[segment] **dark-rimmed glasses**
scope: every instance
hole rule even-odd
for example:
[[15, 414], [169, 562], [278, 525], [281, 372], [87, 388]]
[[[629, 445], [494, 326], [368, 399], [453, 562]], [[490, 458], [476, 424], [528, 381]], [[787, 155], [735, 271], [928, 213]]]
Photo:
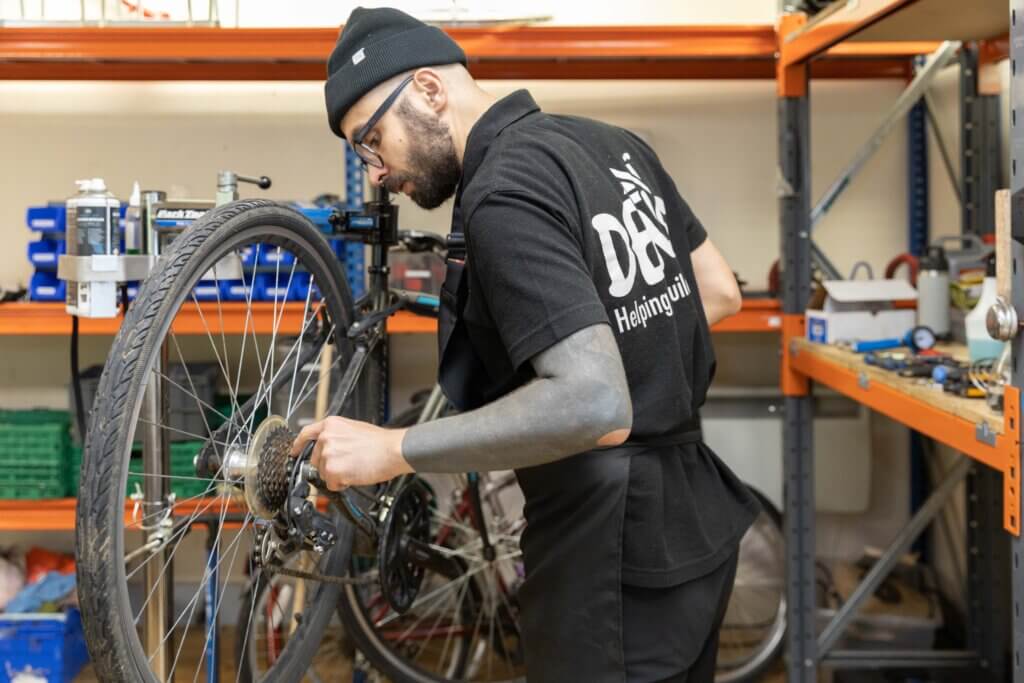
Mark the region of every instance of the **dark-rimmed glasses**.
[[365, 164], [378, 168], [384, 168], [384, 163], [377, 150], [364, 143], [364, 139], [394, 103], [403, 90], [414, 78], [414, 74], [409, 74], [382, 103], [365, 124], [356, 132], [351, 141], [352, 147], [355, 152]]

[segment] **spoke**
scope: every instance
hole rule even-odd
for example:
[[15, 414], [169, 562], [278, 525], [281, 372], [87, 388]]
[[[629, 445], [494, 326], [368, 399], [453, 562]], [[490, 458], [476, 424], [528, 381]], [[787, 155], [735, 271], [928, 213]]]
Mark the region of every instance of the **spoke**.
[[[181, 614], [171, 626], [167, 634], [164, 638], [161, 644], [167, 640], [174, 632], [185, 616], [186, 611], [190, 611], [190, 621], [195, 608], [198, 604], [199, 598], [202, 594], [202, 590], [200, 589], [193, 596], [183, 609]], [[239, 533], [235, 540], [229, 545], [233, 546], [242, 538], [243, 534]], [[217, 564], [218, 569], [224, 558], [220, 558]], [[156, 653], [155, 652], [148, 657], [150, 662]], [[206, 584], [201, 582], [201, 586]], [[179, 655], [180, 653], [180, 646], [179, 648]], [[184, 638], [182, 640], [184, 643]], [[177, 661], [177, 656], [175, 662]]]
[[[256, 589], [262, 579], [263, 574], [262, 569], [257, 569], [254, 578], [252, 578], [252, 598], [250, 601], [250, 612], [246, 624], [245, 632], [242, 643], [242, 646], [239, 651], [243, 658], [248, 656], [248, 641], [250, 633], [253, 627], [253, 618], [255, 606], [257, 602], [256, 597]], [[240, 683], [240, 677], [242, 669], [242, 661], [237, 662], [236, 683]], [[254, 564], [252, 555], [250, 555], [250, 575], [252, 575], [252, 569]], [[271, 590], [269, 582], [265, 590]], [[254, 553], [260, 551], [254, 548]]]
[[[435, 607], [422, 612], [418, 610], [419, 616], [398, 637], [398, 641], [404, 641], [407, 636], [415, 631], [418, 626], [432, 613], [436, 610], [440, 618], [444, 613], [443, 608], [445, 604], [438, 601], [434, 601]], [[453, 594], [450, 593], [445, 597], [452, 598]], [[411, 611], [406, 614], [412, 614]], [[467, 583], [462, 585], [469, 585]]]
[[[212, 624], [207, 623], [207, 629], [216, 628], [218, 621], [219, 610], [223, 603], [224, 595], [224, 589], [218, 591], [217, 598], [214, 605], [213, 614], [210, 620]], [[226, 586], [231, 575], [241, 545], [236, 542], [241, 535], [241, 531], [235, 539], [235, 547], [232, 553], [232, 559], [228, 566], [223, 584]], [[197, 666], [193, 681], [195, 683], [198, 679], [207, 650], [204, 643], [204, 647]], [[218, 537], [214, 542], [213, 547], [219, 547], [220, 541], [220, 531], [224, 528], [222, 523], [218, 533]], [[209, 571], [204, 576], [204, 581], [208, 582], [212, 579], [213, 571]], [[218, 566], [214, 568], [220, 576], [220, 571], [219, 565], [222, 559], [220, 553], [218, 556]], [[200, 593], [203, 587], [201, 584]]]
[[[453, 613], [453, 623], [461, 625], [462, 621], [461, 605], [469, 588], [469, 582], [465, 582], [461, 588], [459, 593], [460, 597], [456, 600], [456, 608]], [[442, 650], [440, 658], [441, 665], [443, 668], [446, 655], [454, 633], [454, 629], [449, 629]], [[454, 659], [450, 668], [454, 668], [455, 663]]]
[[[311, 386], [306, 389], [304, 383], [304, 389], [301, 396], [294, 406], [296, 408], [307, 400], [318, 387], [321, 381], [320, 377], [322, 373], [308, 373], [306, 383], [308, 383], [313, 376], [316, 375], [316, 379]], [[335, 354], [335, 358], [331, 363], [328, 369], [331, 372], [325, 373], [328, 375], [336, 368], [343, 359], [340, 354]], [[323, 346], [317, 356], [317, 364], [319, 364], [319, 359], [322, 354]], [[334, 328], [332, 324], [332, 332]], [[342, 405], [344, 405], [344, 400]]]
[[[172, 562], [174, 557], [181, 545], [180, 543], [176, 543], [167, 559], [156, 580], [134, 620], [136, 624], [148, 605], [156, 588], [166, 572], [167, 568]], [[197, 509], [188, 519], [182, 522], [181, 531], [181, 537], [191, 528], [191, 524], [199, 515], [201, 511]], [[217, 502], [218, 498], [214, 498], [203, 508], [202, 513], [211, 507]], [[247, 520], [239, 530], [239, 535], [244, 530]], [[144, 563], [150, 561], [148, 558]], [[151, 557], [157, 555], [154, 553]]]
[[[432, 639], [432, 634], [435, 632], [440, 621], [445, 615], [444, 611], [438, 609], [437, 616], [431, 626], [428, 637], [423, 639], [422, 643], [411, 661], [415, 662], [419, 660], [426, 648], [430, 643]], [[455, 600], [455, 613], [458, 613], [458, 608], [461, 603], [461, 597], [469, 584], [464, 582]], [[449, 627], [447, 636], [450, 637], [453, 629]], [[443, 655], [440, 661], [443, 668]]]
[[[217, 307], [221, 340], [224, 353], [225, 363], [228, 367], [229, 372], [225, 374], [225, 381], [230, 379], [230, 367], [228, 350], [224, 328], [225, 328], [223, 314], [220, 288], [221, 284], [217, 272], [216, 264], [213, 269], [214, 275]], [[222, 258], [237, 258], [239, 262], [239, 268], [241, 268], [241, 258], [234, 252]], [[230, 391], [230, 382], [228, 381], [228, 386]]]
[[[170, 536], [150, 553], [149, 557], [141, 561], [139, 565], [130, 572], [126, 574], [126, 580], [130, 579], [160, 551], [165, 548], [173, 545], [175, 548], [168, 560], [172, 559], [173, 555], [176, 550], [178, 541], [190, 530], [190, 524], [181, 524], [178, 529], [172, 532]], [[215, 504], [216, 499], [211, 499], [205, 506], [202, 511], [204, 512]], [[144, 604], [140, 614], [148, 604], [148, 597]], [[156, 514], [165, 514], [163, 513], [153, 513]]]
[[[203, 324], [206, 335], [209, 340], [215, 356], [217, 363], [226, 378], [230, 376], [225, 366], [225, 364], [216, 348], [216, 344], [213, 338], [212, 334], [201, 307], [193, 291], [191, 295], [191, 299], [194, 304], [199, 317]], [[234, 409], [239, 409], [235, 404]], [[174, 337], [173, 331], [170, 336]]]
[[[184, 499], [174, 501], [174, 504], [169, 508], [172, 515], [174, 508], [193, 501], [198, 501], [202, 499], [208, 499], [207, 504], [212, 506], [216, 501], [218, 496], [207, 496], [206, 493], [210, 490], [207, 490]], [[130, 525], [126, 526], [126, 530], [136, 530], [134, 527], [138, 524], [138, 530], [144, 530], [142, 523], [155, 517], [168, 515], [168, 510], [165, 508], [154, 512], [144, 515], [131, 523]]]
[[[195, 391], [193, 383], [193, 388], [191, 391], [178, 383], [167, 375], [161, 372], [155, 372], [155, 374], [164, 381], [178, 389], [195, 400], [199, 408], [204, 408], [216, 412], [216, 408], [200, 398]], [[207, 429], [212, 433], [207, 423]], [[181, 363], [185, 367], [183, 359]], [[190, 373], [188, 378], [192, 379]], [[175, 338], [175, 344], [177, 343]], [[180, 359], [180, 350], [179, 357]]]
[[469, 651], [471, 655], [474, 650], [474, 645], [477, 641], [478, 636], [485, 611], [484, 609], [480, 609], [477, 617], [475, 623], [472, 634], [469, 640]]
[[[274, 360], [276, 353], [276, 349], [278, 333], [287, 305], [287, 297], [295, 270], [297, 259], [293, 260], [287, 284], [284, 289], [284, 296], [280, 306], [280, 312], [278, 312], [278, 299], [280, 276], [280, 259], [283, 249], [278, 245], [277, 250], [278, 257], [275, 266], [273, 313], [273, 324], [268, 352], [271, 358], [269, 365], [271, 373], [274, 374]], [[273, 383], [267, 396], [267, 404], [268, 414], [273, 414], [272, 403]]]
[[138, 417], [139, 422], [157, 427], [158, 429], [162, 429], [180, 434], [186, 436], [192, 437], [192, 440], [205, 441], [210, 441], [218, 445], [225, 446], [235, 445], [233, 443], [213, 441], [206, 436], [191, 432], [167, 425], [157, 423]]
[[[409, 609], [422, 607], [424, 603], [436, 601], [439, 595], [443, 597], [443, 593], [454, 590], [459, 587], [462, 583], [466, 582], [482, 570], [481, 568], [475, 568], [468, 571], [458, 578], [450, 581], [428, 593], [418, 596]], [[400, 616], [393, 612], [390, 615], [378, 621], [376, 625], [379, 627], [385, 626], [396, 620]]]
[[[286, 412], [290, 416], [293, 409], [293, 401], [296, 381], [299, 370], [299, 361], [301, 356], [302, 342], [304, 335], [300, 333], [298, 343], [298, 351], [295, 357], [295, 365], [292, 375]], [[307, 327], [305, 322], [309, 314], [309, 306], [314, 285], [314, 280], [311, 273], [306, 299], [303, 310], [303, 328]]]

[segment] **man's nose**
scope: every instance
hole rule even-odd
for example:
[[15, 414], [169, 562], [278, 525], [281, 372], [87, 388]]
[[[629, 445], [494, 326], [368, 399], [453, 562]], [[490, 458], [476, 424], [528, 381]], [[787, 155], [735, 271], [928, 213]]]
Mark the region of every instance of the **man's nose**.
[[373, 166], [368, 166], [371, 184], [375, 186], [379, 185], [384, 177], [387, 175], [387, 168], [380, 168]]

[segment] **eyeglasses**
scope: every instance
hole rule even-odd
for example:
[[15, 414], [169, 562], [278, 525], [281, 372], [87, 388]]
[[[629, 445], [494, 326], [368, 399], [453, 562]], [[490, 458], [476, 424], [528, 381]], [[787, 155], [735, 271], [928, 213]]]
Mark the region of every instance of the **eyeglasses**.
[[365, 164], [378, 168], [383, 168], [384, 164], [377, 150], [364, 143], [364, 139], [394, 103], [402, 91], [414, 79], [414, 74], [409, 74], [383, 102], [369, 119], [352, 138], [352, 147], [355, 152]]

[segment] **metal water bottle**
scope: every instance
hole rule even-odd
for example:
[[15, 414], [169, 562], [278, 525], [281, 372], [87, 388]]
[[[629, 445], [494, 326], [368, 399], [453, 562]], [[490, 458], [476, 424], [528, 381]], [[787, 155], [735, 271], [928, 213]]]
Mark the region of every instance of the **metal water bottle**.
[[949, 267], [942, 246], [933, 245], [927, 248], [926, 254], [919, 260], [919, 272], [917, 278], [918, 299], [917, 324], [929, 327], [940, 338], [947, 337], [951, 332], [950, 317]]

